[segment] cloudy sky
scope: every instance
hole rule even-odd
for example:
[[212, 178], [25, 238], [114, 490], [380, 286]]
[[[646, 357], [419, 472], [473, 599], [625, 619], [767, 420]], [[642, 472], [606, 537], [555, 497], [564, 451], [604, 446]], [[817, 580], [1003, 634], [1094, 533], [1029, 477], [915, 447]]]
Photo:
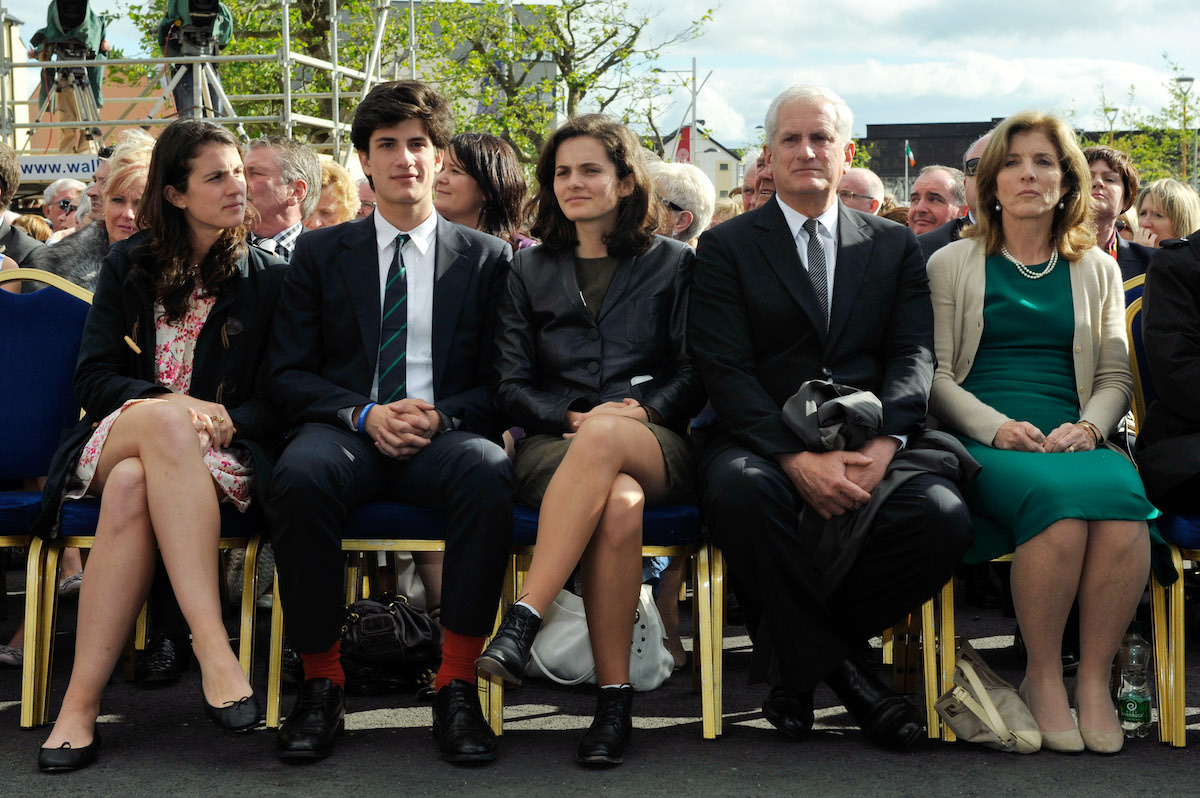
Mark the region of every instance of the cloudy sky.
[[[655, 16], [651, 33], [673, 30], [715, 5], [713, 16], [702, 38], [676, 47], [659, 62], [664, 69], [690, 69], [691, 56], [697, 57], [700, 76], [713, 72], [699, 99], [698, 115], [717, 139], [732, 147], [753, 141], [770, 99], [788, 84], [803, 82], [825, 84], [841, 94], [855, 112], [855, 135], [865, 135], [865, 124], [919, 122], [984, 121], [1030, 107], [1074, 114], [1077, 126], [1104, 130], [1108, 123], [1096, 112], [1102, 85], [1115, 105], [1126, 106], [1129, 84], [1136, 85], [1135, 104], [1156, 111], [1168, 101], [1163, 83], [1172, 77], [1162, 55], [1166, 54], [1188, 74], [1200, 78], [1200, 50], [1194, 43], [1200, 26], [1200, 5], [1194, 0], [1100, 0], [1079, 3], [1056, 0], [1010, 0], [1006, 3], [969, 0], [732, 0], [628, 0], [633, 7]], [[25, 38], [44, 23], [47, 0], [6, 0], [8, 12], [24, 21]], [[138, 37], [131, 24], [122, 20], [109, 29], [115, 44], [134, 50]], [[676, 105], [661, 116], [670, 129], [684, 116], [691, 95], [681, 88]], [[119, 0], [92, 0], [95, 7], [119, 7]], [[1200, 82], [1193, 93], [1200, 108]]]
[[[792, 82], [828, 85], [844, 97], [855, 114], [854, 135], [864, 135], [866, 124], [930, 122], [984, 121], [1029, 108], [1075, 113], [1078, 127], [1104, 130], [1108, 124], [1096, 110], [1103, 85], [1112, 104], [1125, 107], [1130, 83], [1137, 87], [1135, 103], [1156, 110], [1168, 102], [1163, 83], [1173, 77], [1163, 57], [1164, 52], [1188, 74], [1200, 78], [1200, 49], [1195, 43], [1200, 24], [1200, 5], [1193, 0], [1096, 0], [1087, 3], [1056, 0], [1010, 0], [1004, 4], [979, 0], [826, 0], [818, 3], [793, 0], [723, 0], [701, 38], [677, 48], [661, 60], [664, 68], [690, 69], [690, 57], [697, 57], [700, 77], [714, 73], [699, 96], [698, 115], [717, 139], [733, 147], [752, 139], [772, 97]], [[653, 25], [665, 31], [713, 5], [702, 0], [672, 0]], [[665, 115], [672, 128], [685, 113], [691, 95], [680, 89], [676, 109]], [[630, 0], [650, 13], [665, 4], [651, 0]], [[1200, 81], [1192, 94], [1200, 108]]]

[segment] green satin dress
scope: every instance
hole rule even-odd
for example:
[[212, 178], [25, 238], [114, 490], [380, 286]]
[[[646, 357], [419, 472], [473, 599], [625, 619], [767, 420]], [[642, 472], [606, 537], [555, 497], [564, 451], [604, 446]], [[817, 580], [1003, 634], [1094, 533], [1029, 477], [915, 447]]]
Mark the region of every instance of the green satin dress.
[[[975, 362], [962, 387], [1009, 418], [1031, 422], [1046, 435], [1065, 422], [1079, 420], [1079, 402], [1072, 355], [1074, 320], [1069, 262], [1061, 258], [1052, 273], [1035, 281], [1022, 276], [1011, 262], [997, 255], [987, 257], [983, 333]], [[1055, 522], [1064, 519], [1149, 521], [1159, 514], [1146, 498], [1140, 477], [1131, 462], [1120, 453], [1103, 447], [1093, 451], [1066, 453], [1040, 453], [1000, 450], [959, 435], [967, 449], [983, 468], [965, 495], [975, 522], [975, 538], [963, 561], [971, 563], [984, 562], [1008, 553]], [[1033, 272], [1043, 271], [1044, 264], [1030, 267]]]

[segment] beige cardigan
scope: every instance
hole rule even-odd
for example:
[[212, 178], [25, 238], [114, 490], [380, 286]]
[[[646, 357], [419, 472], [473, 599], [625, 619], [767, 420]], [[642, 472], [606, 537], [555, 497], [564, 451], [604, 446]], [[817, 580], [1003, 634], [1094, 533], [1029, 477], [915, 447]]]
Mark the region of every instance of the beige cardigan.
[[[927, 265], [934, 315], [934, 331], [937, 366], [930, 394], [930, 412], [936, 419], [982, 443], [991, 445], [998, 429], [1010, 419], [960, 387], [972, 368], [982, 335], [985, 288], [985, 255], [982, 241], [973, 238], [956, 241], [934, 253]], [[1093, 423], [1107, 438], [1127, 411], [1132, 397], [1132, 377], [1129, 367], [1123, 293], [1117, 261], [1094, 247], [1075, 263], [1061, 262], [1069, 267], [1074, 313], [1073, 358], [1082, 419]]]

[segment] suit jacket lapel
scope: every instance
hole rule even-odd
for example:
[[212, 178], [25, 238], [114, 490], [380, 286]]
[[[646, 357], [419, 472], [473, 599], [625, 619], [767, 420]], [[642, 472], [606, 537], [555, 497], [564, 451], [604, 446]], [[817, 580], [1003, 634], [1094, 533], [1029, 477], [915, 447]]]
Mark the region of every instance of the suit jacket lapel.
[[435, 281], [433, 297], [432, 337], [433, 379], [435, 396], [440, 394], [443, 374], [450, 355], [450, 349], [472, 275], [468, 260], [464, 257], [470, 247], [470, 243], [454, 224], [439, 216], [437, 226], [435, 249]]
[[846, 324], [870, 260], [874, 240], [865, 234], [862, 221], [844, 206], [839, 206], [838, 243], [832, 300], [830, 312], [829, 340], [836, 340]]
[[[597, 324], [616, 305], [619, 299], [630, 284], [635, 258], [626, 257], [621, 258], [605, 296], [599, 313], [596, 317]], [[573, 263], [570, 272], [574, 275]]]
[[362, 221], [344, 223], [341, 246], [350, 253], [343, 252], [336, 255], [338, 262], [326, 266], [333, 269], [339, 266], [358, 322], [369, 373], [373, 375], [375, 371], [379, 345], [381, 305], [378, 251], [373, 213]]
[[762, 256], [779, 278], [789, 293], [808, 317], [823, 343], [826, 338], [824, 315], [797, 251], [797, 245], [777, 200], [773, 200], [758, 211], [756, 227], [760, 232], [758, 243]]

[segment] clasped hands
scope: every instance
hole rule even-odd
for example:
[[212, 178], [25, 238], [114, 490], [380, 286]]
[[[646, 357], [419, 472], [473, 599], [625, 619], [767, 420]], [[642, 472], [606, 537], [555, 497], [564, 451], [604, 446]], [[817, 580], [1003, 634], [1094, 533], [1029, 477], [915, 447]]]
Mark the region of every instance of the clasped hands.
[[882, 436], [873, 439], [856, 450], [840, 450], [821, 453], [801, 452], [777, 454], [776, 458], [805, 503], [826, 520], [860, 508], [869, 501], [871, 493], [882, 480], [900, 442], [894, 438]]
[[406, 398], [387, 404], [376, 404], [370, 407], [364, 426], [365, 431], [375, 443], [376, 448], [386, 456], [399, 460], [406, 460], [421, 451], [441, 428], [441, 419], [433, 404], [420, 399]]
[[563, 434], [563, 437], [569, 439], [577, 432], [583, 421], [590, 417], [601, 415], [612, 415], [628, 417], [640, 420], [651, 421], [649, 408], [641, 406], [636, 399], [626, 397], [621, 402], [611, 401], [597, 405], [585, 412], [567, 411], [566, 416], [566, 421], [569, 431]]
[[232, 441], [236, 429], [228, 411], [223, 404], [202, 400], [183, 393], [167, 393], [153, 398], [182, 405], [188, 412], [199, 439], [199, 446], [202, 454], [212, 449], [220, 449], [228, 446]]
[[1035, 425], [1024, 421], [1008, 421], [1001, 425], [994, 437], [992, 444], [993, 448], [1017, 451], [1054, 453], [1088, 451], [1095, 448], [1095, 442], [1091, 433], [1085, 428], [1074, 423], [1064, 423], [1055, 429], [1048, 435], [1043, 435]]

